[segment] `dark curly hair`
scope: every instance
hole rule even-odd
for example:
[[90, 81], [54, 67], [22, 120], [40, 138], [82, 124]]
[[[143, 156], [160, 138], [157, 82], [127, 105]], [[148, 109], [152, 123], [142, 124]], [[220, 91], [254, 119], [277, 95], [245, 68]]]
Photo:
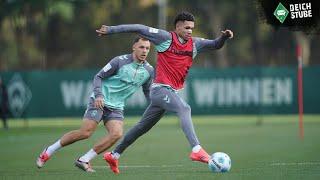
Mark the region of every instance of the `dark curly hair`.
[[176, 26], [176, 24], [180, 21], [193, 21], [194, 23], [195, 19], [194, 15], [188, 12], [184, 11], [185, 12], [181, 12], [178, 14], [177, 15], [175, 18], [174, 22], [174, 26]]

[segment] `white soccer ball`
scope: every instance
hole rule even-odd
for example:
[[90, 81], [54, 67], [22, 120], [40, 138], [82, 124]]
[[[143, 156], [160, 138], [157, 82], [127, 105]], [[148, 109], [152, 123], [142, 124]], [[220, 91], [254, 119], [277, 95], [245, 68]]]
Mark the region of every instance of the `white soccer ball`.
[[225, 153], [221, 152], [217, 152], [213, 154], [212, 154], [208, 162], [208, 166], [211, 171], [216, 173], [221, 172], [223, 173], [226, 172], [230, 171], [231, 167], [231, 160], [229, 156]]

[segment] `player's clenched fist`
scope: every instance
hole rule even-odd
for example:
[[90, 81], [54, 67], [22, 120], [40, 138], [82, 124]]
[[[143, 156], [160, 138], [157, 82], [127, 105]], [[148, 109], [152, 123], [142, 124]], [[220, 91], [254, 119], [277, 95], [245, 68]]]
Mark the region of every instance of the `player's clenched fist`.
[[221, 31], [222, 35], [228, 37], [229, 39], [233, 38], [233, 32], [232, 31], [227, 29], [228, 30]]
[[104, 101], [102, 97], [97, 97], [95, 100], [94, 105], [95, 103], [95, 107], [100, 109], [103, 110], [104, 105]]

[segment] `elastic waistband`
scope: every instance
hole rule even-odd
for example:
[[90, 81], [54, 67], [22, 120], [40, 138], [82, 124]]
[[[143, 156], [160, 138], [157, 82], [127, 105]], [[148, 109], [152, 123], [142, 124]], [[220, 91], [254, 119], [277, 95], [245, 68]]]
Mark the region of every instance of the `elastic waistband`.
[[158, 83], [154, 83], [150, 86], [154, 88], [155, 87], [163, 87], [168, 89], [177, 93], [178, 92], [181, 90], [177, 90], [173, 88], [169, 85]]

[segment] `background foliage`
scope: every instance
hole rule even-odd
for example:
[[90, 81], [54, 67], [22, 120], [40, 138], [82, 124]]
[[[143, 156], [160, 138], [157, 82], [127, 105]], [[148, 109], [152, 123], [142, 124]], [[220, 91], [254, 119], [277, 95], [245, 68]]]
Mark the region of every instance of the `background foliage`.
[[[103, 24], [110, 25], [133, 23], [139, 23], [154, 27], [158, 27], [159, 0], [40, 0], [0, 0], [0, 71], [16, 70], [55, 69], [96, 68], [102, 66], [113, 57], [131, 51], [131, 40], [134, 35], [126, 34], [101, 38], [96, 35], [95, 30]], [[259, 65], [272, 66], [296, 64], [295, 51], [295, 46], [298, 41], [304, 48], [304, 59], [305, 65], [320, 64], [320, 53], [316, 49], [319, 45], [320, 36], [312, 35], [306, 35], [302, 33], [289, 31], [285, 29], [274, 29], [260, 19], [259, 5], [256, 1], [226, 0], [203, 0], [199, 1], [187, 0], [167, 0], [165, 11], [166, 29], [173, 30], [172, 20], [179, 11], [188, 10], [196, 16], [196, 28], [193, 35], [212, 39], [218, 36], [221, 30], [228, 28], [234, 31], [236, 37], [221, 50], [202, 54], [197, 59], [196, 66], [209, 67], [252, 66]], [[154, 65], [154, 51], [149, 58]]]

